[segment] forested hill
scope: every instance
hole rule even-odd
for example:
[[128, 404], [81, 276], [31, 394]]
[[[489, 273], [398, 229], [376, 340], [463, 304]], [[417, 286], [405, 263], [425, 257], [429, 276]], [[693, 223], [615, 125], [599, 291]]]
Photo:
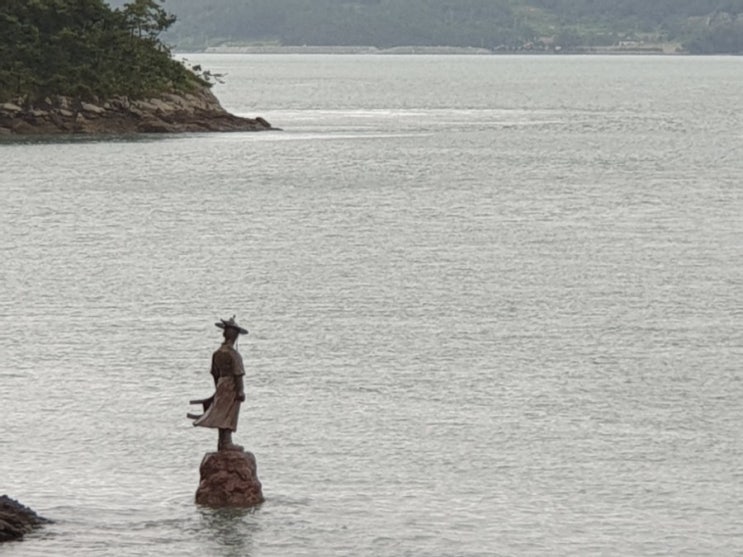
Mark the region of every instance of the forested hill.
[[[597, 47], [629, 47], [643, 45], [665, 45], [666, 50], [700, 53], [743, 53], [743, 0], [165, 0], [164, 7], [178, 19], [164, 38], [178, 50], [197, 49], [228, 43], [290, 45], [361, 45], [385, 48], [400, 46], [451, 46], [484, 48], [495, 51], [537, 51], [568, 52]], [[124, 0], [109, 0], [120, 5]]]
[[113, 9], [103, 0], [0, 0], [0, 102], [23, 97], [31, 101], [53, 95], [87, 98], [121, 95], [138, 98], [165, 91], [182, 91], [204, 86], [206, 82], [172, 58], [168, 47], [158, 37], [174, 20], [156, 0], [132, 0], [122, 8]]

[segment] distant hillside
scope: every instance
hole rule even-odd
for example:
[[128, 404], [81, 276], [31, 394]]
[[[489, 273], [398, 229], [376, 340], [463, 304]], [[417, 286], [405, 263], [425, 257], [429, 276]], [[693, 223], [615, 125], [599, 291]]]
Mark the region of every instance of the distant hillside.
[[[197, 50], [228, 43], [250, 44], [343, 46], [360, 45], [387, 48], [402, 46], [438, 46], [473, 47], [505, 52], [528, 51], [575, 52], [605, 48], [632, 51], [668, 49], [700, 54], [719, 53], [743, 53], [743, 0], [166, 0], [164, 7], [178, 19], [162, 38], [178, 50]], [[113, 5], [123, 5], [125, 0], [110, 0]]]

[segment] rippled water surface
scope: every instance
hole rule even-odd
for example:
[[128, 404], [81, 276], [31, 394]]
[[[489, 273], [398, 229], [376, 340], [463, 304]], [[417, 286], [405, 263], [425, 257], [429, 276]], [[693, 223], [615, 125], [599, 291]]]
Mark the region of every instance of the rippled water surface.
[[[538, 555], [740, 555], [743, 551], [743, 112], [743, 61], [739, 58], [191, 55], [189, 59], [226, 76], [214, 91], [233, 113], [263, 116], [284, 132], [0, 143], [0, 409], [0, 490], [54, 519], [56, 523], [2, 550], [9, 557], [52, 555], [445, 556]], [[235, 439], [256, 454], [267, 503], [249, 512], [214, 512], [193, 505], [200, 458], [217, 443], [213, 431], [190, 427], [188, 400], [210, 394], [209, 359], [220, 338], [213, 321], [233, 314], [252, 332], [239, 346], [246, 362], [248, 398]]]

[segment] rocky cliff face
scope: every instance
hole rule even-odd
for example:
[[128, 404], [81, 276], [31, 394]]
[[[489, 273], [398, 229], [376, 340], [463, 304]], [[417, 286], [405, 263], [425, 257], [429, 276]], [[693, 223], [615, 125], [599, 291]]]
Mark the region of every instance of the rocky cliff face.
[[263, 502], [262, 487], [257, 475], [257, 465], [254, 455], [249, 452], [226, 450], [208, 453], [204, 457], [200, 466], [200, 483], [196, 493], [196, 504], [212, 507], [251, 507]]
[[245, 118], [233, 115], [226, 111], [207, 87], [191, 93], [179, 94], [166, 94], [145, 100], [131, 100], [126, 97], [115, 97], [104, 101], [84, 102], [66, 97], [47, 98], [32, 105], [25, 104], [20, 101], [0, 104], [0, 136], [23, 135], [92, 134], [171, 133], [196, 132], [253, 131], [272, 130], [272, 126], [262, 118]]

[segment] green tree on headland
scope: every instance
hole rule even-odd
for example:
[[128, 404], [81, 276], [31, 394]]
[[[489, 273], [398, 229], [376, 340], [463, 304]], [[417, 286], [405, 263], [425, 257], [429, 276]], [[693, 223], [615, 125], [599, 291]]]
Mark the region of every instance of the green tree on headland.
[[169, 49], [158, 37], [176, 19], [166, 13], [156, 0], [133, 0], [120, 8], [112, 9], [102, 0], [3, 0], [0, 4], [0, 100], [23, 98], [31, 101], [54, 95], [72, 96], [82, 99], [97, 97], [106, 98], [119, 94], [137, 98], [170, 90], [183, 91], [207, 83], [173, 58]]

